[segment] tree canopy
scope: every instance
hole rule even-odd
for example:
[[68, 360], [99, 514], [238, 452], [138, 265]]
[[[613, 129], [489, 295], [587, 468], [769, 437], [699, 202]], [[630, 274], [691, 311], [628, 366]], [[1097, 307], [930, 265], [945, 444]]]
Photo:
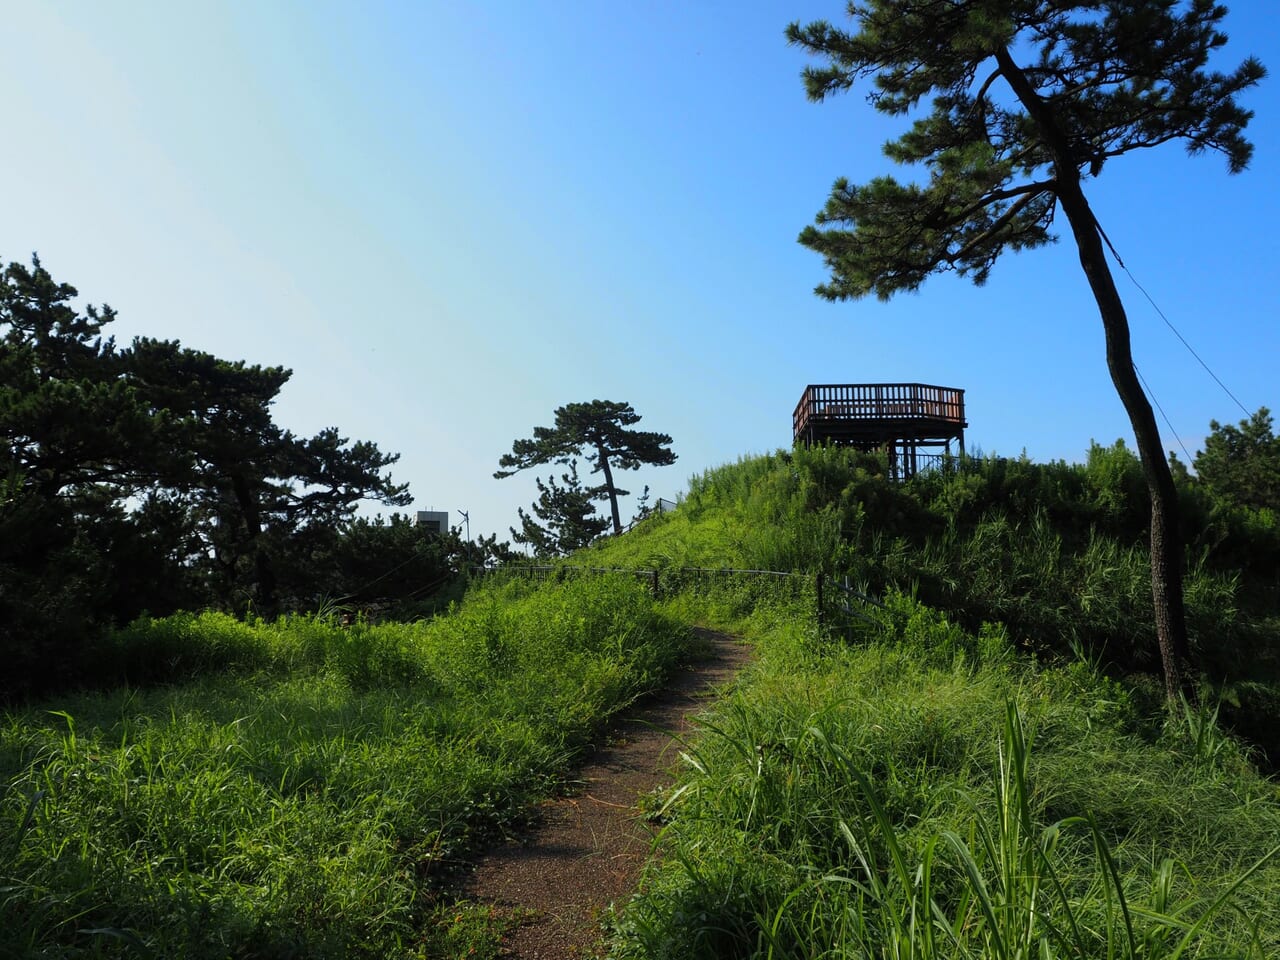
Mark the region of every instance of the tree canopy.
[[398, 506], [409, 503], [406, 485], [394, 483], [387, 470], [398, 459], [367, 442], [351, 442], [334, 427], [302, 438], [275, 423], [270, 406], [290, 377], [290, 370], [221, 359], [175, 342], [140, 338], [123, 348], [105, 333], [116, 314], [108, 306], [77, 309], [75, 287], [55, 281], [37, 258], [28, 266], [12, 262], [0, 276], [0, 599], [0, 652], [16, 675], [56, 660], [59, 651], [82, 641], [89, 625], [206, 604], [271, 613], [276, 609], [279, 568], [301, 564], [299, 531], [342, 528], [362, 499]]
[[880, 112], [901, 117], [921, 110], [908, 132], [884, 146], [886, 157], [901, 165], [923, 165], [930, 173], [925, 183], [903, 183], [888, 175], [859, 186], [838, 178], [826, 206], [799, 239], [824, 256], [832, 275], [816, 292], [832, 299], [914, 290], [933, 273], [955, 271], [983, 284], [1002, 251], [1039, 247], [1053, 240], [1054, 215], [1079, 180], [1099, 176], [1110, 159], [1180, 139], [1191, 154], [1212, 150], [1225, 155], [1230, 172], [1245, 170], [1253, 151], [1242, 133], [1252, 113], [1237, 105], [1236, 96], [1266, 75], [1261, 63], [1250, 57], [1229, 74], [1206, 70], [1210, 55], [1227, 41], [1217, 27], [1227, 10], [1211, 0], [1058, 0], [875, 0], [847, 5], [859, 29], [851, 33], [821, 21], [787, 28], [788, 40], [829, 61], [803, 72], [809, 98], [820, 101], [870, 79], [869, 101]]
[[515, 439], [511, 453], [501, 456], [494, 478], [504, 478], [524, 469], [549, 463], [568, 464], [578, 456], [585, 456], [594, 471], [603, 474], [603, 484], [591, 489], [591, 499], [607, 499], [610, 504], [612, 525], [615, 533], [623, 532], [617, 497], [630, 493], [616, 487], [613, 470], [635, 470], [644, 465], [662, 466], [672, 464], [677, 456], [669, 449], [672, 439], [668, 434], [628, 429], [641, 420], [630, 404], [596, 399], [585, 403], [573, 403], [557, 408], [554, 413], [554, 426], [535, 426], [532, 439]]
[[1280, 440], [1273, 431], [1272, 416], [1268, 408], [1262, 407], [1237, 426], [1220, 424], [1215, 420], [1210, 422], [1211, 433], [1205, 440], [1203, 450], [1197, 453], [1193, 463], [1198, 477], [1215, 495], [1242, 506], [1280, 511]]
[[512, 538], [515, 543], [529, 546], [537, 557], [561, 556], [588, 545], [608, 528], [609, 518], [597, 515], [594, 500], [600, 496], [600, 489], [583, 487], [578, 474], [576, 460], [570, 460], [568, 472], [561, 475], [561, 483], [551, 476], [545, 485], [540, 478], [535, 478], [540, 497], [532, 505], [532, 516], [522, 509], [518, 510], [521, 529], [511, 528]]
[[883, 147], [889, 160], [928, 171], [922, 184], [879, 175], [860, 186], [838, 179], [823, 210], [798, 239], [823, 256], [831, 276], [815, 292], [834, 300], [915, 290], [934, 273], [956, 272], [982, 285], [1000, 254], [1049, 244], [1058, 212], [1067, 220], [1106, 333], [1108, 370], [1132, 424], [1150, 496], [1153, 608], [1169, 698], [1177, 698], [1189, 656], [1182, 596], [1182, 549], [1178, 538], [1177, 495], [1152, 411], [1133, 366], [1127, 317], [1105, 257], [1104, 235], [1081, 187], [1116, 157], [1180, 140], [1189, 152], [1219, 151], [1233, 174], [1246, 168], [1253, 149], [1242, 133], [1252, 115], [1236, 98], [1266, 74], [1252, 57], [1227, 73], [1209, 69], [1210, 56], [1227, 41], [1218, 27], [1227, 9], [1209, 0], [872, 0], [847, 4], [856, 30], [841, 30], [824, 21], [788, 27], [787, 39], [827, 62], [803, 73], [809, 97], [818, 101], [869, 80], [871, 105], [890, 116], [915, 115], [907, 132]]

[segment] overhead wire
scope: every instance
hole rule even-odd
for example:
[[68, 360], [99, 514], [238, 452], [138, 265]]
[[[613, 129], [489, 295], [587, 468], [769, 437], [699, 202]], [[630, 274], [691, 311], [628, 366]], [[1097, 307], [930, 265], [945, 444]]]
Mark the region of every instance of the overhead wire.
[[[1209, 375], [1244, 414], [1247, 419], [1251, 414], [1241, 402], [1205, 362], [1168, 318], [1164, 312], [1126, 265], [1095, 215], [1094, 221], [1100, 235], [1120, 267], [1148, 301], [1162, 320]], [[1152, 393], [1148, 386], [1148, 394]]]
[[1188, 464], [1192, 463], [1194, 459], [1183, 442], [1181, 436], [1175, 428], [1147, 382], [1141, 373], [1136, 363], [1133, 364], [1134, 370], [1151, 400], [1161, 415], [1186, 456]]
[[360, 587], [355, 593], [359, 594], [376, 584], [389, 577], [411, 563], [416, 561], [422, 559], [422, 554], [415, 553], [406, 560]]

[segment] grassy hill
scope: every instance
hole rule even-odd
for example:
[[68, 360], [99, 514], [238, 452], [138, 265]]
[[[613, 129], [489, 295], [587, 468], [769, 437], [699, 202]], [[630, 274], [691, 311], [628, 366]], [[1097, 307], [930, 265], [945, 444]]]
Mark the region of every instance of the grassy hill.
[[[675, 786], [652, 800], [651, 815], [665, 825], [659, 857], [638, 896], [612, 916], [616, 957], [1270, 957], [1280, 950], [1280, 791], [1257, 767], [1276, 754], [1279, 534], [1270, 513], [1235, 510], [1185, 491], [1189, 618], [1205, 691], [1201, 706], [1167, 713], [1152, 668], [1140, 472], [1121, 445], [1095, 449], [1085, 465], [983, 460], [896, 486], [873, 457], [839, 450], [802, 450], [746, 460], [695, 476], [679, 509], [569, 558], [565, 567], [658, 570], [658, 598], [649, 576], [576, 574], [535, 582], [501, 574], [475, 586], [451, 612], [424, 623], [344, 627], [326, 616], [245, 623], [209, 613], [138, 622], [96, 650], [102, 691], [57, 698], [6, 715], [0, 728], [0, 956], [494, 956], [496, 939], [486, 910], [451, 900], [451, 873], [489, 839], [513, 828], [586, 748], [605, 717], [656, 684], [690, 652], [690, 623], [730, 627], [756, 643], [757, 662], [686, 747]], [[878, 598], [839, 616], [840, 590], [819, 628], [814, 591], [817, 572]], [[692, 573], [689, 568], [768, 570], [796, 576]]]
[[[1211, 505], [1197, 489], [1185, 489], [1189, 617], [1202, 680], [1203, 706], [1167, 713], [1155, 677], [1139, 466], [1119, 444], [1094, 450], [1082, 466], [989, 460], [899, 485], [888, 482], [875, 458], [838, 450], [800, 450], [742, 461], [696, 477], [680, 510], [589, 551], [592, 564], [650, 566], [673, 573], [683, 565], [825, 572], [883, 597], [884, 607], [863, 605], [841, 630], [817, 630], [812, 597], [749, 577], [713, 578], [670, 602], [685, 617], [716, 622], [756, 638], [762, 658], [736, 694], [713, 712], [686, 758], [679, 783], [655, 808], [666, 824], [660, 860], [638, 898], [615, 916], [619, 957], [1074, 957], [1275, 956], [1280, 950], [1280, 792], [1254, 765], [1276, 755], [1276, 532], [1272, 516]], [[1223, 732], [1219, 711], [1249, 736], [1252, 746]]]
[[[664, 568], [701, 566], [816, 572], [847, 578], [875, 595], [892, 589], [910, 594], [972, 633], [988, 622], [1003, 625], [1019, 650], [1083, 658], [1145, 689], [1144, 678], [1159, 667], [1150, 609], [1150, 576], [1146, 548], [1146, 493], [1138, 459], [1120, 441], [1112, 447], [1093, 446], [1085, 464], [1035, 464], [1023, 459], [970, 460], [952, 470], [925, 474], [906, 485], [890, 482], [876, 457], [837, 449], [799, 449], [727, 465], [694, 477], [679, 512], [651, 519], [631, 535], [602, 542], [580, 558], [583, 563]], [[1280, 753], [1280, 525], [1272, 511], [1238, 508], [1215, 501], [1188, 477], [1180, 491], [1188, 561], [1185, 585], [1190, 643], [1208, 698], [1221, 705], [1223, 719], [1254, 746], [1265, 765]]]
[[454, 873], [479, 846], [514, 829], [557, 782], [606, 717], [657, 683], [688, 647], [688, 630], [660, 609], [633, 578], [617, 577], [543, 587], [518, 581], [480, 586], [452, 613], [424, 623], [341, 626], [335, 616], [243, 623], [222, 614], [185, 615], [138, 623], [117, 633], [100, 655], [104, 691], [64, 696], [6, 715], [0, 725], [0, 957], [323, 957], [460, 956], [489, 936], [484, 916], [460, 918], [445, 892]]

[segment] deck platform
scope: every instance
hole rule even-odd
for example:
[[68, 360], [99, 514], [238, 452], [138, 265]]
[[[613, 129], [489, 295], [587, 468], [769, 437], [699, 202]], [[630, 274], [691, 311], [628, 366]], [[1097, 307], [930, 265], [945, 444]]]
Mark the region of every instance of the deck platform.
[[826, 443], [853, 446], [866, 450], [883, 449], [888, 454], [892, 472], [903, 477], [913, 475], [924, 462], [952, 454], [952, 442], [956, 443], [960, 454], [964, 454], [964, 430], [966, 426], [963, 389], [916, 383], [881, 383], [877, 384], [834, 384], [808, 385], [793, 413], [794, 442], [809, 445]]

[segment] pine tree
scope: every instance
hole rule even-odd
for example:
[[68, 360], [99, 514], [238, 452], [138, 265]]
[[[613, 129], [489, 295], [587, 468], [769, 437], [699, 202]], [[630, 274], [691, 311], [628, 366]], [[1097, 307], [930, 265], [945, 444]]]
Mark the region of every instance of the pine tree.
[[[28, 592], [5, 588], [38, 571], [50, 597], [63, 598], [73, 580], [83, 597], [72, 620], [102, 622], [152, 612], [251, 595], [261, 612], [271, 611], [277, 567], [290, 562], [294, 534], [310, 525], [334, 526], [350, 518], [360, 499], [375, 499], [392, 506], [408, 503], [407, 487], [393, 483], [386, 470], [397, 458], [366, 442], [350, 442], [331, 427], [310, 438], [298, 437], [274, 422], [270, 406], [291, 375], [287, 369], [227, 361], [173, 342], [139, 338], [122, 349], [105, 332], [116, 316], [109, 307], [76, 309], [76, 288], [55, 281], [37, 258], [30, 267], [11, 263], [0, 275], [0, 474], [8, 491], [0, 515], [0, 592], [33, 610], [32, 623], [46, 616], [36, 608], [73, 609], [62, 599], [46, 603]], [[24, 569], [10, 573], [10, 557], [21, 559]]]
[[870, 0], [847, 5], [857, 30], [840, 30], [825, 22], [789, 26], [787, 39], [829, 63], [804, 71], [808, 95], [817, 102], [870, 78], [872, 105], [886, 115], [916, 115], [909, 131], [883, 148], [893, 162], [922, 166], [930, 175], [923, 185], [879, 176], [860, 186], [838, 179], [825, 207], [799, 241], [822, 255], [832, 274], [815, 292], [834, 300], [915, 290], [932, 274], [953, 271], [982, 285], [1001, 253], [1039, 247], [1054, 239], [1051, 227], [1059, 209], [1066, 217], [1104, 326], [1108, 369], [1133, 427], [1152, 505], [1150, 532], [1154, 616], [1169, 699], [1177, 699], [1189, 657], [1182, 594], [1182, 547], [1179, 541], [1176, 494], [1153, 414], [1134, 369], [1126, 314], [1104, 254], [1104, 238], [1082, 186], [1122, 155], [1180, 139], [1191, 154], [1210, 150], [1224, 154], [1230, 173], [1245, 170], [1253, 149], [1242, 133], [1252, 114], [1238, 106], [1236, 96], [1266, 75], [1252, 57], [1228, 74], [1206, 70], [1209, 58], [1227, 39], [1217, 28], [1227, 9], [1209, 0], [927, 0]]
[[504, 478], [529, 467], [552, 463], [569, 464], [576, 456], [585, 455], [595, 472], [602, 472], [604, 483], [594, 489], [600, 499], [609, 499], [614, 534], [623, 532], [617, 498], [630, 493], [615, 486], [613, 470], [636, 470], [642, 465], [670, 465], [677, 457], [669, 448], [673, 438], [666, 434], [628, 429], [642, 419], [628, 403], [594, 400], [588, 403], [572, 403], [556, 409], [554, 427], [534, 427], [534, 438], [514, 440], [512, 452], [501, 457], [495, 478]]
[[562, 556], [587, 545], [607, 529], [609, 519], [597, 516], [594, 501], [599, 495], [599, 488], [584, 488], [580, 482], [576, 461], [569, 461], [569, 472], [562, 475], [560, 484], [551, 476], [545, 485], [539, 477], [535, 479], [540, 495], [538, 501], [532, 504], [533, 517], [520, 510], [521, 530], [511, 529], [514, 542], [531, 546], [535, 557]]
[[1274, 434], [1270, 410], [1264, 406], [1247, 419], [1241, 420], [1239, 426], [1221, 425], [1215, 420], [1210, 422], [1211, 432], [1193, 462], [1198, 477], [1214, 494], [1226, 500], [1245, 506], [1280, 511], [1280, 438]]

